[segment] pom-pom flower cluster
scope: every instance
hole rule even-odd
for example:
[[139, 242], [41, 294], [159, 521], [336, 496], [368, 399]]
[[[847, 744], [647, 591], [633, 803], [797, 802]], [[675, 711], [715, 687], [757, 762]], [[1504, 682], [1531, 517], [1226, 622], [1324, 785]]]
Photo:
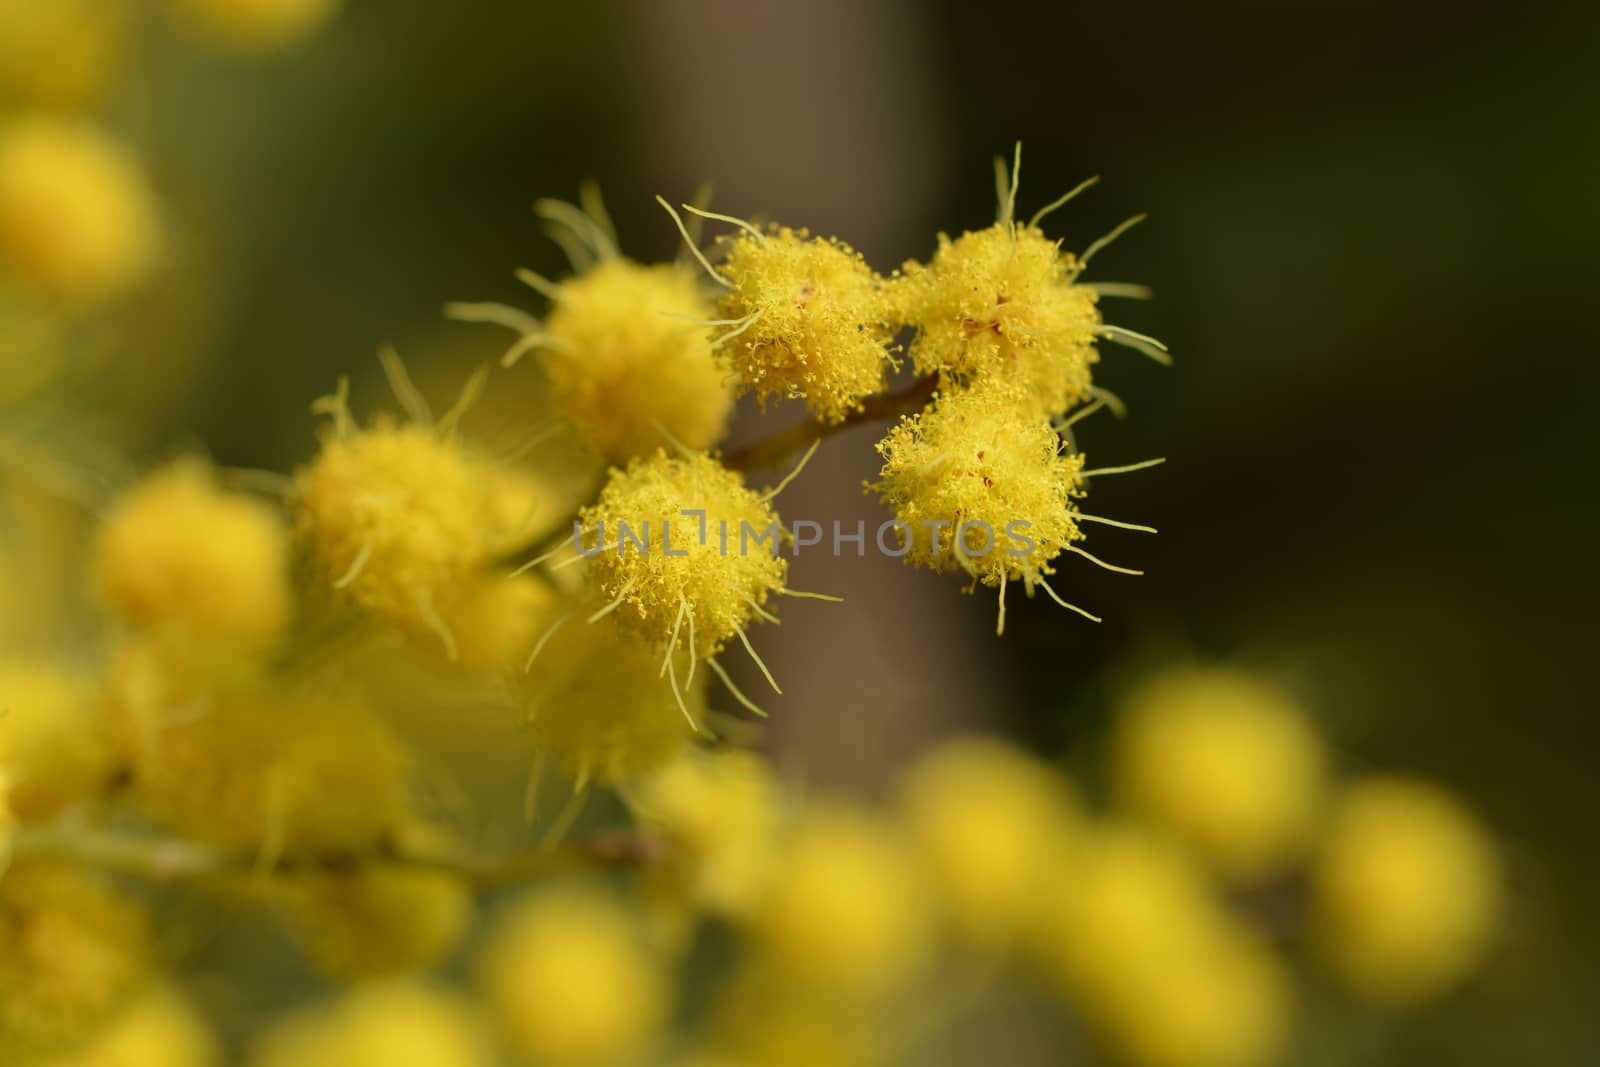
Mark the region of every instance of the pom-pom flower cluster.
[[[497, 323], [519, 334], [504, 362], [534, 350], [576, 434], [613, 462], [596, 502], [582, 511], [574, 545], [597, 589], [600, 613], [615, 612], [622, 629], [666, 649], [663, 670], [673, 671], [676, 649], [686, 641], [692, 662], [711, 658], [752, 621], [776, 619], [768, 598], [784, 592], [784, 564], [775, 551], [789, 534], [764, 496], [744, 487], [744, 472], [774, 464], [836, 430], [872, 418], [898, 419], [878, 445], [882, 476], [869, 486], [892, 512], [892, 551], [916, 567], [959, 572], [997, 592], [1002, 632], [1008, 584], [1039, 592], [1094, 620], [1097, 616], [1066, 601], [1048, 580], [1064, 552], [1126, 574], [1078, 546], [1091, 522], [1148, 532], [1148, 527], [1085, 513], [1078, 507], [1092, 476], [1138, 469], [1149, 463], [1089, 469], [1068, 430], [1113, 399], [1090, 381], [1099, 340], [1123, 341], [1164, 358], [1162, 346], [1101, 321], [1098, 290], [1080, 280], [1086, 265], [1125, 225], [1074, 255], [1045, 237], [1039, 223], [1073, 194], [1046, 207], [1024, 225], [1014, 218], [1018, 171], [1001, 166], [999, 217], [986, 229], [940, 240], [932, 258], [885, 277], [842, 241], [781, 225], [763, 225], [685, 205], [691, 219], [727, 228], [707, 253], [678, 211], [662, 200], [705, 276], [699, 281], [675, 267], [642, 268], [622, 258], [599, 196], [587, 188], [581, 206], [542, 200], [538, 206], [579, 273], [558, 283], [524, 270], [518, 274], [551, 302], [545, 319], [498, 304], [451, 304], [456, 318]], [[739, 391], [804, 401], [813, 422], [759, 445], [717, 456], [728, 396], [707, 374], [713, 365]], [[890, 392], [902, 334], [920, 379], [901, 392]], [[1106, 292], [1130, 296], [1137, 287], [1110, 286]]]

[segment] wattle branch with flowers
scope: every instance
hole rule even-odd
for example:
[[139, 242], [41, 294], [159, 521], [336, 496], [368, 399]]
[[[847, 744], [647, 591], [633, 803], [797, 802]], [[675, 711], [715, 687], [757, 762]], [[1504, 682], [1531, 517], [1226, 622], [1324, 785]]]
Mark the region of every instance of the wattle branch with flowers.
[[[1401, 779], [1362, 780], [1328, 800], [1329, 761], [1302, 708], [1279, 687], [1228, 667], [1175, 670], [1130, 693], [1113, 744], [1118, 797], [1129, 814], [1094, 826], [1064, 774], [998, 739], [957, 738], [920, 757], [899, 783], [893, 814], [836, 798], [803, 804], [757, 754], [729, 740], [768, 712], [735, 684], [721, 657], [747, 655], [777, 693], [756, 639], [794, 600], [844, 599], [790, 586], [783, 551], [725, 552], [702, 536], [666, 553], [570, 542], [565, 529], [658, 530], [690, 511], [715, 528], [787, 531], [776, 501], [823, 439], [853, 425], [883, 424], [875, 494], [904, 533], [904, 561], [994, 591], [999, 632], [1012, 585], [1094, 620], [1056, 584], [1064, 555], [1123, 572], [1083, 548], [1087, 528], [1155, 531], [1081, 508], [1092, 479], [1159, 461], [1088, 467], [1076, 441], [1082, 420], [1121, 403], [1092, 380], [1104, 341], [1167, 362], [1163, 344], [1102, 318], [1101, 299], [1148, 297], [1137, 284], [1084, 280], [1092, 259], [1142, 216], [1070, 253], [1042, 225], [1090, 182], [1018, 219], [1019, 154], [996, 166], [997, 218], [884, 275], [840, 240], [661, 201], [685, 241], [682, 262], [646, 265], [624, 257], [597, 192], [537, 206], [575, 269], [561, 280], [517, 272], [547, 303], [543, 315], [500, 304], [450, 304], [450, 316], [512, 330], [502, 365], [472, 374], [449, 410], [434, 412], [395, 352], [380, 355], [398, 410], [358, 420], [345, 381], [313, 408], [325, 420], [315, 457], [291, 475], [223, 470], [191, 456], [138, 478], [98, 515], [87, 560], [108, 649], [92, 666], [17, 655], [0, 664], [0, 1064], [209, 1066], [220, 1048], [152, 931], [154, 891], [177, 883], [265, 906], [285, 921], [320, 974], [356, 982], [340, 999], [293, 1014], [247, 1039], [258, 1067], [392, 1067], [399, 1049], [419, 1064], [480, 1067], [500, 1058], [577, 1067], [675, 1062], [858, 1064], [917, 1053], [915, 1015], [942, 958], [1023, 965], [1044, 974], [1117, 1056], [1139, 1067], [1242, 1067], [1273, 1062], [1287, 1043], [1292, 984], [1241, 889], [1279, 889], [1292, 929], [1310, 931], [1347, 983], [1380, 1002], [1411, 1003], [1459, 982], [1477, 963], [1499, 907], [1496, 855], [1470, 816], [1433, 786]], [[49, 369], [19, 342], [34, 303], [82, 308], [132, 288], [161, 252], [156, 207], [133, 159], [89, 127], [36, 118], [0, 126], [1, 414], [25, 408]], [[434, 720], [476, 703], [520, 724], [531, 748], [525, 836], [488, 851], [426, 799], [429, 753], [396, 724], [395, 708], [423, 704]], [[557, 419], [509, 456], [468, 432], [476, 405], [505, 376], [539, 374]], [[743, 953], [712, 1011], [674, 1026], [673, 981], [701, 925], [736, 931]], [[203, 22], [234, 41], [279, 41], [327, 16], [331, 0], [258, 5], [186, 0]], [[452, 985], [416, 977], [458, 956], [480, 898], [530, 881], [548, 884], [514, 900], [472, 956], [487, 1023]], [[732, 451], [719, 451], [737, 397], [804, 402], [808, 420]], [[524, 458], [553, 434], [576, 441], [590, 455], [600, 488], [579, 499]], [[630, 818], [594, 837], [573, 831], [593, 787], [614, 791]], [[1026, 550], [1000, 553], [967, 537], [1023, 521]], [[563, 774], [571, 800], [540, 811], [546, 771]], [[0, 462], [37, 474], [39, 464], [0, 439]], [[45, 21], [20, 23], [45, 42], [64, 25]], [[631, 896], [603, 881], [617, 870], [630, 874]]]
[[[310, 851], [347, 855], [382, 844], [392, 859], [403, 818], [403, 760], [375, 720], [318, 659], [331, 627], [353, 656], [377, 639], [400, 638], [452, 669], [500, 673], [541, 754], [557, 760], [582, 792], [592, 780], [612, 784], [657, 771], [706, 729], [711, 704], [702, 664], [746, 710], [766, 714], [734, 685], [717, 658], [734, 642], [765, 670], [748, 631], [777, 617], [777, 599], [820, 595], [788, 588], [782, 551], [720, 552], [702, 538], [680, 553], [555, 550], [501, 569], [551, 495], [534, 475], [474, 444], [461, 427], [488, 375], [474, 375], [451, 410], [435, 416], [392, 351], [380, 356], [403, 417], [358, 424], [344, 388], [313, 406], [328, 419], [318, 456], [283, 485], [287, 527], [270, 503], [229, 488], [200, 462], [185, 461], [129, 489], [105, 517], [93, 562], [104, 606], [127, 632], [112, 672], [114, 715], [129, 740], [120, 773], [163, 820], [215, 845], [260, 851], [255, 866], [266, 870]], [[798, 470], [763, 492], [747, 486], [744, 472], [773, 467], [841, 427], [890, 418], [877, 493], [911, 532], [907, 561], [997, 589], [1001, 627], [1009, 582], [1061, 599], [1046, 578], [1091, 521], [1148, 529], [1083, 513], [1076, 505], [1093, 473], [1060, 433], [1104, 404], [1090, 381], [1098, 340], [1129, 335], [1100, 321], [1097, 292], [1079, 280], [1087, 260], [1124, 226], [1074, 257], [1038, 227], [1065, 196], [1024, 224], [1015, 220], [1016, 172], [999, 163], [999, 218], [990, 228], [941, 241], [933, 259], [884, 278], [841, 242], [686, 209], [733, 226], [710, 261], [669, 206], [697, 265], [643, 265], [622, 257], [597, 194], [587, 188], [584, 208], [549, 200], [538, 205], [580, 271], [559, 284], [519, 272], [551, 301], [543, 319], [500, 305], [450, 305], [452, 316], [513, 326], [518, 335], [502, 363], [537, 356], [567, 427], [612, 468], [597, 497], [578, 513], [597, 528], [648, 529], [696, 509], [709, 524], [782, 529], [773, 501]], [[316, 749], [366, 737], [365, 815], [344, 828], [301, 805], [294, 782], [339, 773]], [[815, 418], [724, 457], [713, 452], [739, 391], [804, 400]], [[1020, 518], [1031, 524], [1029, 552], [980, 552], [956, 533], [972, 522], [1001, 527]], [[306, 734], [237, 746], [248, 768], [229, 766], [224, 742], [292, 720], [313, 719]], [[894, 338], [908, 329], [915, 382], [892, 392], [889, 377], [902, 361]], [[237, 725], [196, 709], [216, 704], [242, 717]], [[22, 850], [47, 846], [24, 833]]]

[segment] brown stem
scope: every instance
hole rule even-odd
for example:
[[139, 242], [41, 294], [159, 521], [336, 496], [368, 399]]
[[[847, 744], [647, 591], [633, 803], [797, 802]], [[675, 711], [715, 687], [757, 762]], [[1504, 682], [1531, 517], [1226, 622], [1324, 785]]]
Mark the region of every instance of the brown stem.
[[20, 831], [12, 843], [12, 859], [51, 858], [76, 862], [154, 882], [175, 882], [347, 874], [372, 869], [427, 871], [450, 874], [479, 885], [512, 883], [549, 874], [598, 867], [637, 865], [656, 861], [662, 853], [662, 844], [652, 838], [619, 834], [570, 845], [489, 858], [382, 848], [369, 852], [284, 857], [267, 868], [254, 857], [235, 854], [187, 840], [77, 828], [42, 827]]
[[838, 423], [829, 424], [808, 421], [724, 454], [721, 460], [726, 467], [746, 473], [774, 467], [817, 441], [860, 424], [894, 419], [921, 410], [932, 397], [939, 385], [939, 375], [934, 373], [920, 379], [898, 392], [882, 394], [865, 399], [861, 408]]

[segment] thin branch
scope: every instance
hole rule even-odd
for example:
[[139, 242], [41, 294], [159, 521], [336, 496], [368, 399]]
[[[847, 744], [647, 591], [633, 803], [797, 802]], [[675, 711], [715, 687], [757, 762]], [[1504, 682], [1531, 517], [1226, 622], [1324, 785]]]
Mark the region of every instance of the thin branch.
[[[451, 874], [480, 886], [513, 883], [550, 874], [600, 867], [644, 865], [658, 861], [665, 847], [658, 839], [630, 834], [605, 836], [563, 847], [539, 849], [500, 857], [481, 857], [379, 846], [370, 851], [282, 857], [269, 871], [272, 878], [346, 874], [373, 869], [425, 871]], [[67, 860], [156, 883], [244, 879], [261, 875], [257, 857], [226, 852], [207, 845], [176, 838], [79, 828], [40, 827], [21, 830], [12, 842], [12, 860], [39, 857]]]
[[723, 463], [729, 468], [745, 472], [772, 468], [780, 465], [792, 455], [827, 437], [864, 423], [894, 419], [919, 411], [929, 402], [939, 386], [938, 374], [932, 374], [918, 380], [898, 393], [888, 393], [866, 398], [859, 409], [837, 423], [830, 424], [808, 421], [724, 454]]

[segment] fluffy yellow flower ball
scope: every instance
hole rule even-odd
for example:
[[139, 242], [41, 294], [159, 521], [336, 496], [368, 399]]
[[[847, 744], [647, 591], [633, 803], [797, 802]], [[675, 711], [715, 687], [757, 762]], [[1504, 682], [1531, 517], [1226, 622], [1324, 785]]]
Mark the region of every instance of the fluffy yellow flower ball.
[[191, 1004], [172, 989], [158, 986], [143, 993], [83, 1048], [71, 1054], [51, 1059], [41, 1067], [212, 1067], [222, 1061], [217, 1041]]
[[104, 519], [95, 544], [92, 567], [102, 601], [114, 617], [136, 628], [172, 632], [175, 636], [224, 639], [261, 647], [275, 640], [288, 624], [294, 602], [289, 573], [290, 538], [287, 523], [275, 509], [252, 497], [219, 489], [210, 471], [200, 462], [184, 462], [145, 478], [116, 501]]
[[44, 821], [107, 788], [113, 775], [114, 756], [100, 705], [91, 686], [64, 668], [36, 659], [0, 660], [0, 769], [8, 780], [9, 810], [21, 823]]
[[66, 110], [83, 106], [94, 98], [115, 66], [123, 39], [128, 5], [122, 0], [55, 0], [46, 4], [35, 0], [0, 0], [0, 103]]
[[333, 15], [340, 5], [338, 0], [174, 0], [174, 4], [206, 31], [232, 45], [250, 48], [276, 48], [294, 43], [308, 36]]
[[248, 1061], [251, 1067], [486, 1067], [495, 1062], [487, 1033], [471, 1006], [456, 996], [420, 984], [399, 982], [360, 985], [331, 1005], [302, 1010], [280, 1023], [260, 1042]]
[[1232, 879], [1251, 880], [1276, 873], [1296, 858], [1321, 810], [1325, 791], [1325, 751], [1305, 711], [1286, 693], [1250, 673], [1223, 667], [1172, 668], [1141, 683], [1124, 701], [1116, 727], [1113, 760], [1118, 795], [1131, 811], [1178, 834]]
[[732, 391], [711, 349], [711, 329], [692, 320], [711, 320], [714, 312], [699, 280], [685, 269], [671, 265], [643, 265], [617, 256], [603, 261], [590, 270], [560, 283], [552, 293], [553, 306], [544, 322], [543, 360], [558, 410], [593, 447], [611, 461], [624, 461], [651, 451], [663, 444], [663, 432], [690, 449], [709, 448], [722, 438], [732, 407]]
[[541, 890], [523, 898], [492, 931], [481, 969], [481, 983], [489, 1007], [514, 1048], [534, 1062], [562, 1067], [633, 1062], [650, 1044], [668, 1011], [668, 985], [661, 961], [646, 948], [632, 915], [616, 900], [596, 888], [574, 885]]
[[149, 936], [144, 914], [131, 903], [75, 869], [52, 863], [16, 860], [0, 879], [0, 1051], [23, 1057], [67, 1051], [114, 1017], [132, 997], [148, 968]]
[[728, 241], [726, 257], [715, 272], [728, 285], [719, 306], [729, 326], [718, 346], [741, 382], [764, 402], [768, 397], [801, 397], [819, 420], [834, 424], [860, 408], [863, 399], [884, 390], [886, 370], [896, 365], [891, 351], [892, 333], [880, 281], [859, 254], [842, 242], [783, 227], [762, 233], [749, 228]]
[[981, 584], [1003, 590], [1008, 581], [1022, 581], [1030, 594], [1052, 572], [1051, 561], [1083, 537], [1072, 502], [1083, 494], [1083, 456], [1069, 452], [1046, 418], [1028, 414], [1009, 390], [990, 386], [945, 391], [929, 410], [903, 418], [876, 446], [884, 461], [879, 481], [870, 487], [895, 514], [907, 562], [941, 572], [960, 568]]
[[335, 420], [313, 461], [297, 473], [291, 497], [297, 531], [314, 575], [336, 594], [364, 610], [418, 632], [433, 634], [453, 657], [458, 651], [446, 617], [496, 555], [510, 549], [522, 531], [515, 511], [506, 507], [504, 474], [449, 433], [420, 425], [397, 425], [385, 420], [358, 432], [338, 396], [328, 406]]
[[[373, 848], [388, 840], [405, 823], [409, 801], [409, 758], [387, 725], [361, 696], [320, 679], [294, 687], [221, 662], [186, 663], [170, 650], [131, 646], [119, 650], [108, 682], [114, 718], [142, 806], [150, 816], [196, 838], [231, 848], [285, 854], [346, 852]], [[361, 798], [359, 803], [340, 802], [338, 798]]]
[[695, 659], [713, 655], [755, 618], [771, 617], [764, 607], [771, 596], [783, 593], [788, 561], [779, 552], [783, 533], [776, 513], [767, 499], [746, 486], [742, 477], [703, 452], [678, 457], [662, 450], [613, 471], [595, 503], [580, 514], [583, 551], [593, 553], [586, 567], [606, 599], [619, 602], [616, 612], [620, 626], [648, 641], [676, 648], [681, 640]]
[[937, 251], [927, 266], [908, 262], [896, 284], [906, 319], [918, 328], [910, 353], [916, 369], [923, 374], [938, 372], [950, 380], [970, 384], [983, 381], [1003, 382], [1019, 389], [1038, 410], [1048, 413], [1062, 412], [1088, 395], [1101, 321], [1093, 290], [1074, 284], [1079, 265], [1037, 228], [998, 223], [981, 231], [965, 233], [953, 240], [941, 233]]
[[1008, 949], [1027, 933], [1026, 916], [1043, 888], [1052, 856], [1068, 845], [1078, 831], [1079, 811], [1070, 783], [1027, 753], [1000, 740], [968, 736], [944, 742], [921, 756], [900, 782], [900, 805], [914, 842], [957, 935], [968, 945], [987, 952]]
[[1466, 977], [1478, 965], [1496, 928], [1502, 904], [1502, 876], [1496, 851], [1484, 830], [1454, 798], [1431, 784], [1397, 778], [1374, 778], [1347, 786], [1337, 802], [1312, 872], [1319, 943], [1336, 970], [1354, 989], [1375, 1000], [1404, 1005], [1438, 994]]
[[868, 812], [841, 806], [819, 805], [803, 815], [784, 845], [770, 885], [752, 921], [763, 962], [801, 986], [846, 997], [870, 997], [894, 990], [914, 975], [928, 951], [931, 931], [928, 903], [914, 857], [891, 825]]
[[155, 199], [139, 164], [124, 146], [100, 130], [77, 121], [33, 118], [15, 120], [0, 126], [0, 270], [26, 286], [71, 303], [91, 302], [119, 295], [151, 269], [161, 242]]
[[693, 749], [646, 780], [638, 792], [636, 814], [671, 844], [669, 857], [694, 903], [714, 914], [730, 917], [749, 917], [759, 905], [773, 866], [776, 839], [782, 819], [782, 792], [765, 760], [748, 751], [729, 748], [712, 751]]

